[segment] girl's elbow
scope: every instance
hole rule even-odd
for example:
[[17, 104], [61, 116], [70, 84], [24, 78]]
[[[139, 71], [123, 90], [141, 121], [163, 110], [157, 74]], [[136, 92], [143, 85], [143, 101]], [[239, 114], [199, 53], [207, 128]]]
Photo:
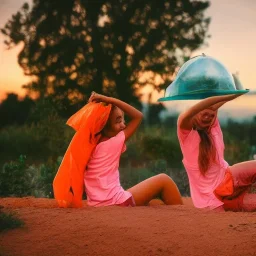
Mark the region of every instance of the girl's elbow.
[[142, 120], [144, 116], [142, 112], [139, 111], [138, 116], [139, 119]]
[[134, 111], [134, 118], [138, 119], [142, 119], [143, 117], [143, 113], [141, 111], [137, 110], [136, 111], [135, 113]]
[[183, 120], [182, 115], [179, 115], [178, 119], [177, 120], [177, 126], [179, 127], [181, 124]]

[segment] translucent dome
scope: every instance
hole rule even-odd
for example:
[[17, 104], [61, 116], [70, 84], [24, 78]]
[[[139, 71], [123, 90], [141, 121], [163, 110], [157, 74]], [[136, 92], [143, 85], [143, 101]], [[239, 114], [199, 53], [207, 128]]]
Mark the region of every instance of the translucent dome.
[[224, 65], [217, 60], [211, 57], [203, 55], [201, 55], [191, 59], [184, 63], [178, 72], [176, 77], [174, 81], [166, 88], [165, 94], [163, 98], [159, 98], [158, 101], [185, 100], [190, 100], [203, 99], [211, 96], [233, 94], [246, 93], [250, 90], [244, 89], [238, 79], [233, 77], [231, 73], [226, 69]]

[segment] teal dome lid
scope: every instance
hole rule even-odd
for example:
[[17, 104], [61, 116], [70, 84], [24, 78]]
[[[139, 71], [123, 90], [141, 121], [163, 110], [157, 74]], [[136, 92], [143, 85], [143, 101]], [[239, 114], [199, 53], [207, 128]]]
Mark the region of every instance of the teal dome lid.
[[208, 97], [220, 95], [237, 94], [246, 93], [250, 91], [243, 88], [237, 77], [234, 78], [231, 73], [227, 70], [223, 64], [217, 60], [211, 57], [204, 55], [205, 54], [192, 58], [183, 64], [178, 72], [176, 77], [172, 83], [166, 88], [165, 94], [163, 98], [159, 98], [158, 101], [185, 100], [190, 100], [203, 99]]

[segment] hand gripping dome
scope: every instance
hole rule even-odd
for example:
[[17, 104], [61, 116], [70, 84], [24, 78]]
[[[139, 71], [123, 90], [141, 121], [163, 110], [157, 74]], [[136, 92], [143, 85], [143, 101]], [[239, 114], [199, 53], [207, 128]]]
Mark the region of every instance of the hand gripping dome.
[[158, 101], [185, 100], [190, 100], [203, 99], [208, 97], [220, 95], [237, 94], [246, 93], [250, 91], [248, 89], [244, 90], [238, 79], [233, 77], [232, 75], [225, 67], [222, 63], [212, 57], [206, 56], [204, 54], [193, 58], [184, 63], [178, 72], [176, 77], [174, 81], [166, 88], [165, 94], [163, 98], [159, 98]]

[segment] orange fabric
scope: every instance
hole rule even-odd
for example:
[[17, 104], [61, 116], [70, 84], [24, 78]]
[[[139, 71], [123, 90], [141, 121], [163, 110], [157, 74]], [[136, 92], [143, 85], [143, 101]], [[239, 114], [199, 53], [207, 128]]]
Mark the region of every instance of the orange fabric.
[[96, 134], [102, 130], [108, 119], [111, 108], [111, 104], [107, 105], [104, 103], [98, 103], [90, 102], [68, 119], [67, 124], [76, 130], [76, 132], [71, 141], [56, 175], [53, 182], [54, 196], [60, 207], [82, 207], [82, 197], [84, 189], [83, 184], [84, 172], [92, 152], [96, 146], [101, 136]]
[[217, 187], [214, 191], [215, 196], [220, 200], [221, 200], [222, 202], [224, 197], [232, 195], [234, 193], [234, 189], [233, 178], [231, 173], [229, 169], [227, 169], [223, 180]]

